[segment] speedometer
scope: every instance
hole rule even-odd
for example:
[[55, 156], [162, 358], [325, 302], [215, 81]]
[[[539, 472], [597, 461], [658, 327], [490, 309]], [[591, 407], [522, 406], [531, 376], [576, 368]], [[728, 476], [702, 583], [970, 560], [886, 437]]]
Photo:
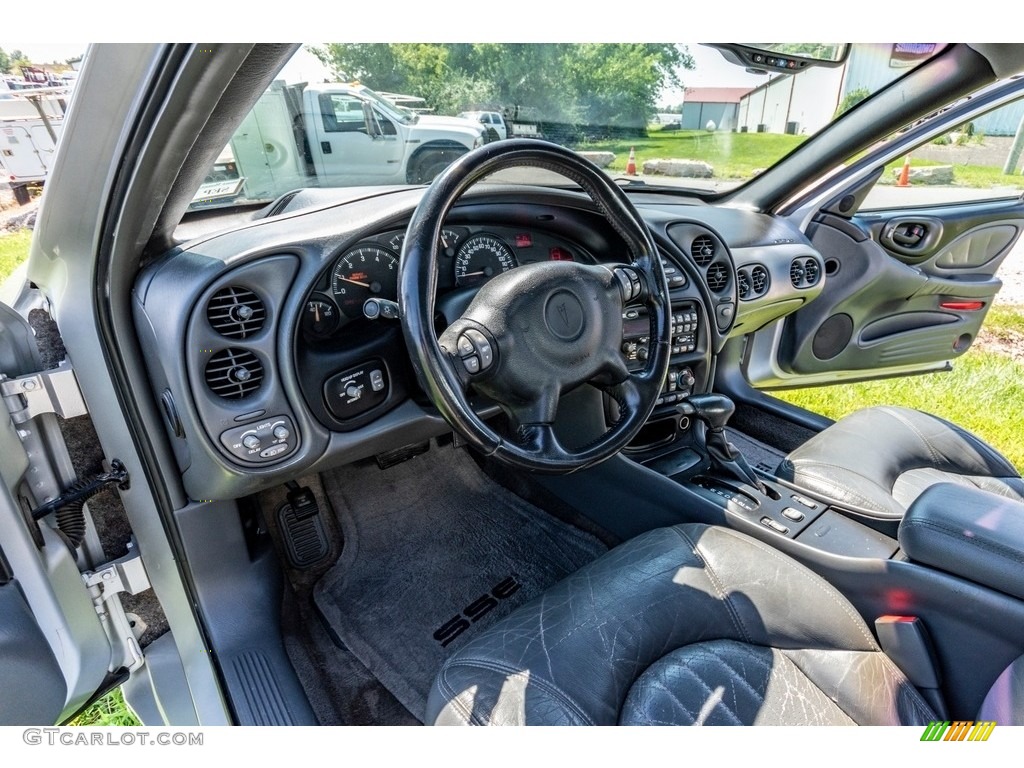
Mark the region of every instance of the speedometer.
[[516, 258], [507, 244], [495, 236], [486, 234], [479, 234], [471, 237], [460, 247], [456, 255], [454, 268], [456, 283], [461, 286], [475, 285], [484, 282], [495, 275], [509, 271], [519, 265]]
[[353, 249], [343, 254], [336, 264], [332, 272], [331, 285], [332, 292], [339, 306], [346, 316], [353, 319], [362, 316], [362, 308], [365, 301], [372, 297], [378, 297], [394, 301], [397, 297], [397, 280], [398, 258], [393, 251], [376, 245], [364, 245]]

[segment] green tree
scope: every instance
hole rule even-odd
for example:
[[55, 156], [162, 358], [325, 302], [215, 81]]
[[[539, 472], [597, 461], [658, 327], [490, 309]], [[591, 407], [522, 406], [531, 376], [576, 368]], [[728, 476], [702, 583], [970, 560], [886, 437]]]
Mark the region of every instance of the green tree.
[[679, 71], [695, 66], [686, 49], [670, 44], [375, 44], [334, 44], [312, 49], [334, 76], [344, 80], [357, 79], [376, 90], [409, 93], [423, 97], [439, 113], [454, 113], [465, 109], [489, 107], [515, 113], [524, 110], [554, 122], [643, 127], [655, 109], [656, 99], [664, 86], [680, 86]]
[[11, 74], [11, 56], [2, 48], [0, 48], [0, 74]]
[[834, 116], [837, 117], [850, 109], [857, 104], [869, 97], [871, 93], [869, 89], [865, 87], [859, 87], [847, 93], [840, 103]]
[[10, 55], [10, 66], [12, 70], [20, 70], [21, 67], [31, 65], [30, 59], [19, 49], [14, 49]]

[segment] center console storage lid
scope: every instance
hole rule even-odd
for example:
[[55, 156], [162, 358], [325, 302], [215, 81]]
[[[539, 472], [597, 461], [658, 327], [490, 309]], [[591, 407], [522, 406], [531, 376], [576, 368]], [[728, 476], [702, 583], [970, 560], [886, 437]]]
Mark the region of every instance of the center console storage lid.
[[940, 483], [929, 488], [913, 502], [900, 525], [898, 536], [901, 548], [911, 560], [938, 568], [1024, 600], [1024, 504], [983, 490], [951, 483]]

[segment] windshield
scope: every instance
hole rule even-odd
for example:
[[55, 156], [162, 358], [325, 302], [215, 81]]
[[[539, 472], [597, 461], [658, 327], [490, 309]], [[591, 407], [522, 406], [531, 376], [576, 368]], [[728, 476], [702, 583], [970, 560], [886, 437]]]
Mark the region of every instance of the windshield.
[[[766, 51], [823, 58], [822, 64], [790, 72], [749, 67], [706, 44], [573, 44], [366, 44], [328, 43], [302, 46], [236, 131], [195, 196], [193, 209], [265, 202], [297, 188], [427, 183], [460, 155], [492, 141], [539, 137], [574, 149], [613, 176], [700, 194], [729, 191], [763, 172], [846, 111], [940, 51], [942, 44], [854, 44], [848, 47], [823, 44], [757, 44]], [[517, 173], [502, 181], [567, 184], [565, 179]], [[750, 61], [782, 62], [781, 57]]]

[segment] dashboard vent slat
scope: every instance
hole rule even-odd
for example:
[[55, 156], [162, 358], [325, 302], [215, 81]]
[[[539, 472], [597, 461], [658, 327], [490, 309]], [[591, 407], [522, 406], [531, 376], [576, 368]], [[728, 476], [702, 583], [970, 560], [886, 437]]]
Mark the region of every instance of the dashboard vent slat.
[[696, 264], [700, 267], [704, 267], [711, 263], [715, 256], [715, 244], [713, 239], [707, 235], [701, 235], [693, 240], [690, 251], [691, 256]]
[[804, 267], [805, 278], [808, 286], [812, 286], [816, 285], [820, 277], [820, 269], [816, 260], [812, 258], [806, 260]]
[[715, 293], [719, 293], [728, 285], [729, 279], [729, 272], [725, 265], [720, 263], [710, 265], [707, 271], [707, 281], [709, 289]]
[[759, 264], [739, 269], [737, 273], [737, 287], [738, 295], [741, 300], [748, 301], [762, 297], [767, 293], [770, 283], [770, 278], [767, 268]]
[[752, 298], [751, 293], [751, 284], [750, 277], [746, 270], [741, 270], [737, 273], [738, 295], [741, 300], [748, 300]]
[[799, 258], [792, 261], [790, 269], [790, 277], [792, 285], [796, 288], [802, 289], [813, 287], [820, 281], [821, 275], [821, 267], [817, 260], [813, 258]]
[[223, 336], [235, 339], [245, 339], [259, 332], [263, 327], [266, 317], [266, 309], [259, 297], [251, 290], [237, 286], [227, 286], [214, 294], [207, 306], [207, 319], [213, 329]]
[[263, 367], [258, 357], [250, 351], [241, 349], [225, 349], [214, 354], [207, 363], [205, 370], [205, 378], [207, 385], [212, 392], [222, 398], [232, 400], [239, 400], [255, 392], [260, 388], [264, 375]]

